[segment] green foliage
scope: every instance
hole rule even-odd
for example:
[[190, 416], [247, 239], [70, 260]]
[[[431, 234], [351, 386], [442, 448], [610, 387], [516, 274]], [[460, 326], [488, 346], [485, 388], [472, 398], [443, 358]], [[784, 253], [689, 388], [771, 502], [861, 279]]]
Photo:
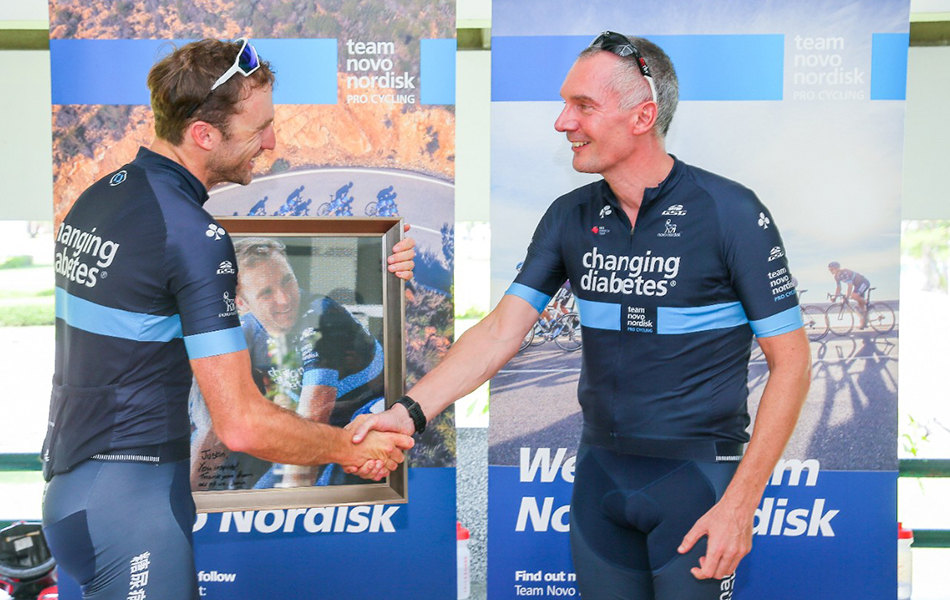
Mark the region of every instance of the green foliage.
[[9, 306], [0, 307], [0, 327], [32, 326], [49, 325], [55, 324], [55, 315], [54, 304], [36, 304]]
[[33, 257], [28, 255], [22, 255], [20, 256], [16, 256], [10, 257], [0, 263], [0, 269], [13, 269], [33, 266]]
[[913, 416], [908, 414], [908, 430], [900, 436], [902, 447], [904, 451], [914, 457], [918, 456], [921, 444], [929, 441], [929, 429], [923, 424], [916, 420]]

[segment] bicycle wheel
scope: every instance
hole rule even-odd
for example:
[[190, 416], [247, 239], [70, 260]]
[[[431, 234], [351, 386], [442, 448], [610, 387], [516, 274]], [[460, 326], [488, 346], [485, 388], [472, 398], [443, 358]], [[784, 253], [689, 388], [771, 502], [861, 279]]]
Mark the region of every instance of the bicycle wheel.
[[868, 306], [867, 320], [868, 324], [878, 333], [890, 333], [894, 329], [896, 324], [895, 313], [887, 304], [879, 303], [873, 303]]
[[319, 206], [316, 212], [317, 216], [325, 216], [329, 214], [330, 210], [330, 204], [325, 202]]
[[521, 344], [519, 348], [519, 352], [531, 345], [535, 334], [535, 327], [533, 326], [527, 333]]
[[820, 307], [813, 305], [802, 305], [801, 308], [802, 317], [807, 336], [810, 340], [815, 341], [819, 340], [827, 335], [829, 327], [827, 317], [825, 313]]
[[559, 317], [557, 325], [560, 329], [555, 339], [555, 343], [564, 350], [569, 351], [576, 351], [582, 347], [582, 337], [579, 317], [577, 313], [568, 313]]
[[533, 329], [534, 334], [532, 340], [530, 341], [530, 345], [534, 346], [542, 344], [550, 338], [549, 336], [550, 326], [545, 324], [540, 318], [539, 320], [535, 325]]
[[378, 208], [377, 203], [373, 202], [374, 203], [367, 204], [364, 211], [367, 216], [376, 216]]
[[825, 313], [830, 331], [836, 335], [843, 336], [850, 334], [854, 327], [854, 315], [853, 311], [843, 304], [833, 304], [826, 309]]

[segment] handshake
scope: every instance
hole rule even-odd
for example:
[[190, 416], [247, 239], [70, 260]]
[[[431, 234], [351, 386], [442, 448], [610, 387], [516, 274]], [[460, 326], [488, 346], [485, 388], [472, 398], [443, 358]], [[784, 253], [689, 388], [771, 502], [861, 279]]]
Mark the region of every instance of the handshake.
[[414, 423], [406, 408], [399, 403], [381, 413], [359, 415], [344, 428], [351, 436], [351, 446], [352, 456], [350, 460], [341, 463], [346, 473], [355, 474], [362, 478], [378, 481], [389, 475], [404, 459], [404, 452], [413, 447], [414, 441], [410, 436], [416, 431]]

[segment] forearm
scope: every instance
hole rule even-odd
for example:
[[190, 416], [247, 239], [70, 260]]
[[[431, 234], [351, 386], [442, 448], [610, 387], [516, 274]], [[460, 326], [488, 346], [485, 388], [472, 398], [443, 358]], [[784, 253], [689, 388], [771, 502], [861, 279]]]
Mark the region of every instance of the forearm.
[[306, 419], [291, 411], [267, 402], [253, 402], [243, 414], [234, 416], [219, 425], [216, 419], [216, 430], [227, 428], [232, 432], [226, 440], [229, 448], [250, 454], [269, 461], [293, 465], [318, 465], [346, 461], [349, 457], [351, 446], [348, 435], [341, 429]]
[[745, 509], [751, 514], [758, 505], [776, 464], [793, 432], [806, 397], [810, 382], [810, 353], [806, 336], [800, 331], [794, 333], [794, 349], [779, 355], [767, 352], [770, 374], [758, 408], [751, 441], [731, 483], [724, 494], [723, 500]]

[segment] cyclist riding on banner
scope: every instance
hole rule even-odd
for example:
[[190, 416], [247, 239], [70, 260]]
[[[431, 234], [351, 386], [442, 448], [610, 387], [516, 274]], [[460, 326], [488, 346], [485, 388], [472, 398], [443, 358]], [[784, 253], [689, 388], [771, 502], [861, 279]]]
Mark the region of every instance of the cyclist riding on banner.
[[[861, 317], [859, 328], [864, 329], [867, 324], [867, 304], [865, 296], [870, 287], [870, 282], [866, 277], [856, 272], [849, 269], [842, 269], [839, 261], [833, 261], [828, 264], [828, 268], [835, 279], [836, 283], [836, 290], [832, 297], [832, 302], [840, 295], [844, 296], [845, 301], [850, 298], [854, 300], [857, 304], [858, 311]], [[847, 284], [847, 291], [843, 294], [841, 294], [842, 283]]]

